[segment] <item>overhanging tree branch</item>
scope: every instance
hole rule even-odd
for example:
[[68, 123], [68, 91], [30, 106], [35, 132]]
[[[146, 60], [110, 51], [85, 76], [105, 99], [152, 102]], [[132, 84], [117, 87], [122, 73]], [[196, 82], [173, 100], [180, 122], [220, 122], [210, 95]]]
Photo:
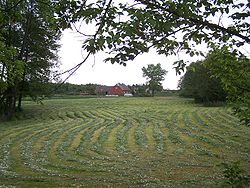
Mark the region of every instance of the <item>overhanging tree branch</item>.
[[8, 8], [1, 10], [7, 12], [15, 8], [21, 3], [22, 3], [23, 0], [20, 0], [12, 6]]
[[216, 24], [208, 22], [206, 19], [205, 21], [194, 19], [195, 18], [190, 18], [190, 20], [194, 22], [195, 24], [195, 22], [201, 25], [209, 27], [211, 30], [215, 30], [213, 29], [219, 30], [223, 32], [228, 33], [228, 34], [236, 36], [244, 40], [248, 43], [250, 43], [250, 38], [249, 38], [246, 36], [245, 36], [234, 30], [231, 30], [229, 29]]
[[175, 10], [173, 10], [169, 8], [164, 7], [158, 4], [150, 2], [147, 0], [138, 0], [136, 1], [140, 2], [145, 5], [152, 7], [154, 7], [161, 10], [168, 12], [178, 17], [183, 18], [189, 20], [193, 23], [197, 25], [202, 25], [207, 27], [212, 30], [218, 30], [233, 36], [236, 36], [244, 40], [245, 42], [250, 43], [250, 38], [246, 36], [243, 35], [235, 30], [231, 30], [227, 28], [221, 26], [210, 22], [206, 20], [201, 20], [194, 17], [188, 17]]
[[[58, 74], [57, 76], [62, 75], [66, 73], [70, 73], [54, 90], [55, 91], [60, 87], [81, 67], [87, 60], [92, 53], [90, 50], [87, 55], [83, 61], [72, 68], [63, 72], [63, 73]], [[107, 13], [111, 5], [112, 1], [113, 0], [109, 0], [109, 2], [106, 7], [105, 11], [101, 20], [99, 24], [99, 26], [95, 34], [94, 36], [93, 34], [93, 39], [95, 40], [98, 34], [103, 27], [104, 25], [104, 23], [103, 23]]]

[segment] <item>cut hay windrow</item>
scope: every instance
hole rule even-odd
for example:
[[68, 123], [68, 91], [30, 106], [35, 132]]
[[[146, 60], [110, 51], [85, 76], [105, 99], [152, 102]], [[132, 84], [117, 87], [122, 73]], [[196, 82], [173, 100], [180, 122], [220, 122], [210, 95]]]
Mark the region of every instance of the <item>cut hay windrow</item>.
[[122, 128], [117, 131], [116, 136], [116, 143], [115, 141], [116, 150], [121, 153], [126, 153], [128, 150], [128, 133], [129, 129], [133, 126], [133, 122], [130, 120], [126, 120], [125, 123], [124, 123]]
[[249, 161], [250, 145], [249, 147], [250, 128], [241, 125], [237, 118], [230, 114], [230, 109], [223, 107], [203, 107], [196, 104], [191, 100], [172, 97], [134, 98], [117, 97], [117, 98], [56, 99], [45, 101], [43, 107], [28, 101], [24, 103], [24, 112], [17, 115], [14, 121], [0, 123], [0, 187], [215, 187], [223, 184], [223, 170], [220, 166], [221, 162], [239, 160], [242, 168], [246, 171], [250, 168]]

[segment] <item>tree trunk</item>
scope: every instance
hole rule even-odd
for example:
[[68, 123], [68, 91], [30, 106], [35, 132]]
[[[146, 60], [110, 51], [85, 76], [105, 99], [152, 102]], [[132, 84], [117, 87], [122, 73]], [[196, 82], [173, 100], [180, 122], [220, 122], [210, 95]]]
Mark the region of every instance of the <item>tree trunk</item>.
[[22, 111], [22, 93], [20, 93], [18, 97], [18, 107], [17, 105], [18, 111]]
[[[31, 31], [30, 32], [31, 26], [30, 28], [31, 23], [31, 19], [30, 15], [27, 16], [26, 25], [26, 29], [24, 35], [24, 37], [22, 43], [21, 49], [18, 56], [18, 59], [27, 62], [28, 60], [28, 56], [27, 43], [28, 35], [29, 35]], [[18, 100], [18, 104], [17, 108], [19, 112], [20, 111], [22, 110], [22, 104], [23, 90], [24, 88], [23, 83], [25, 79], [25, 70], [24, 70], [22, 79], [19, 83], [20, 87], [19, 88]], [[31, 2], [31, 14], [33, 14], [34, 2], [33, 0]], [[26, 59], [23, 59], [24, 58]]]
[[10, 120], [15, 114], [16, 104], [16, 88], [14, 87], [9, 87], [4, 94], [1, 100], [1, 107], [3, 107], [2, 114], [2, 119], [6, 120]]
[[152, 96], [153, 98], [155, 94], [155, 90], [153, 89], [152, 89]]
[[[22, 101], [24, 89], [25, 76], [26, 72], [26, 67], [25, 67], [22, 78], [22, 80], [23, 81], [19, 82], [20, 87], [19, 85], [18, 103], [18, 107], [17, 105], [18, 111], [22, 111]], [[27, 64], [28, 60], [28, 50], [26, 50], [25, 55], [25, 61]]]

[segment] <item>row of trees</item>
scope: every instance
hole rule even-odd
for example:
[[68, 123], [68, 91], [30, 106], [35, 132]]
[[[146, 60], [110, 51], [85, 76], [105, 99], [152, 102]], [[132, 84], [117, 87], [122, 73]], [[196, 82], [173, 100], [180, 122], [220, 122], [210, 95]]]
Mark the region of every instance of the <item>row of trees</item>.
[[52, 73], [51, 69], [57, 66], [58, 61], [57, 52], [59, 46], [58, 41], [60, 38], [60, 32], [57, 28], [54, 16], [55, 10], [54, 10], [50, 0], [42, 0], [44, 1], [32, 0], [27, 1], [25, 0], [9, 0], [7, 1], [0, 1], [0, 111], [1, 119], [9, 119], [15, 112], [17, 106], [20, 111], [21, 109], [22, 99], [24, 95], [29, 95], [35, 99], [38, 93], [44, 91], [44, 83], [48, 82], [52, 77]]
[[[97, 84], [87, 84], [83, 85], [83, 84], [80, 85], [68, 83], [61, 84], [61, 83], [58, 84], [54, 83], [50, 83], [49, 85], [51, 93], [57, 95], [91, 95], [96, 95], [96, 88]], [[56, 90], [54, 89], [57, 88]]]

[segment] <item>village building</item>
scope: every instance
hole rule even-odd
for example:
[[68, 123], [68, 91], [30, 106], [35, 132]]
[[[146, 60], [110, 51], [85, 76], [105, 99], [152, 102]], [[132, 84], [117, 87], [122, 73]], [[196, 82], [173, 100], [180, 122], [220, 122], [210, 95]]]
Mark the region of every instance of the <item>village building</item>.
[[116, 96], [132, 96], [131, 92], [129, 88], [129, 87], [122, 83], [119, 83], [114, 86], [108, 86], [98, 85], [96, 88], [96, 94], [99, 95]]

